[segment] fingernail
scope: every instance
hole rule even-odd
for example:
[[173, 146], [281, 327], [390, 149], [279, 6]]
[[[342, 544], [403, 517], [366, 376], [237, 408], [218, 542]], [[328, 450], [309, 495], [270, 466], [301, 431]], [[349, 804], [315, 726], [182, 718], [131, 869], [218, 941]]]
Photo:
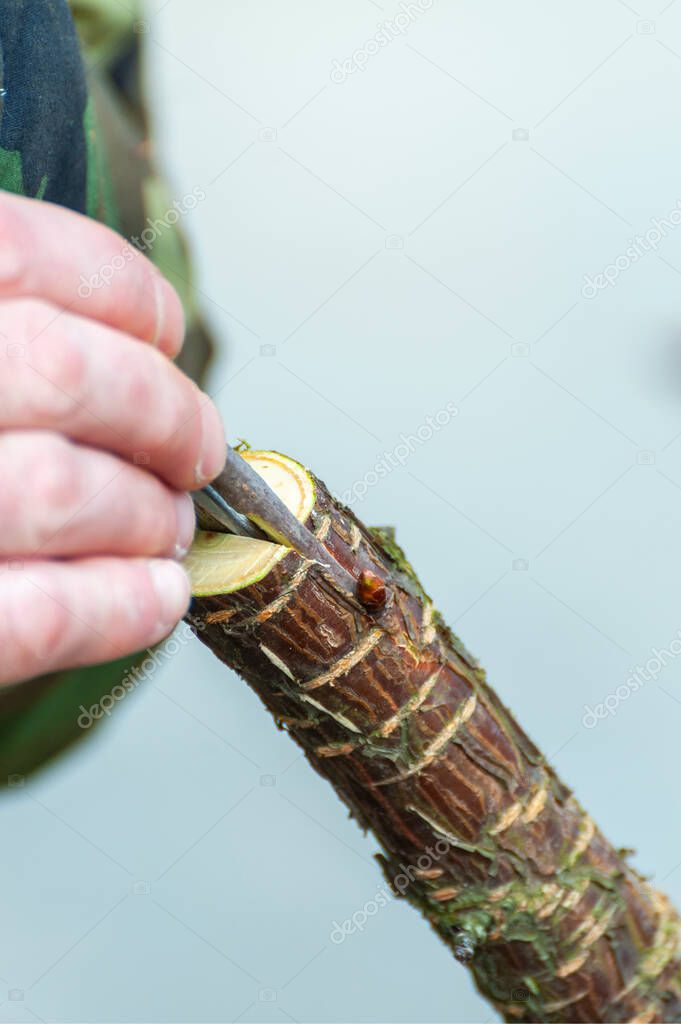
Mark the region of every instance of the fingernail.
[[156, 310], [156, 329], [152, 340], [152, 344], [157, 347], [162, 336], [165, 323], [166, 311], [165, 283], [160, 274], [153, 273], [153, 278], [154, 295]]
[[201, 430], [201, 448], [198, 462], [195, 469], [195, 474], [197, 485], [202, 486], [217, 476], [224, 466], [226, 455], [224, 428], [219, 414], [213, 403], [209, 399], [204, 399], [200, 410]]
[[184, 337], [185, 325], [184, 313], [178, 296], [174, 288], [159, 271], [153, 270], [153, 283], [156, 312], [156, 326], [152, 343], [156, 348], [161, 348], [172, 357], [176, 356], [181, 349]]
[[174, 557], [179, 560], [183, 559], [187, 554], [194, 538], [196, 523], [194, 505], [191, 497], [187, 494], [182, 493], [175, 496], [174, 501], [176, 513], [176, 539], [174, 549]]
[[159, 620], [158, 627], [160, 635], [164, 635], [177, 624], [188, 608], [191, 596], [189, 579], [183, 568], [176, 562], [158, 559], [149, 561], [149, 573], [159, 601]]

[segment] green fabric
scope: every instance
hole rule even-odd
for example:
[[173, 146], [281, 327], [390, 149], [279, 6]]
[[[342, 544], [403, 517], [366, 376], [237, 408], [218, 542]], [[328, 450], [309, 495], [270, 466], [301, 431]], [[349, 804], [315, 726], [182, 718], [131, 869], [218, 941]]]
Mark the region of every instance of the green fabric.
[[3, 190], [11, 192], [15, 194], [23, 195], [24, 191], [21, 154], [17, 151], [10, 151], [0, 148], [0, 180]]
[[139, 658], [132, 657], [92, 668], [74, 670], [56, 675], [38, 697], [25, 701], [19, 709], [0, 718], [0, 785], [14, 785], [55, 754], [61, 751], [86, 734], [78, 723], [83, 706], [88, 709], [112, 691]]

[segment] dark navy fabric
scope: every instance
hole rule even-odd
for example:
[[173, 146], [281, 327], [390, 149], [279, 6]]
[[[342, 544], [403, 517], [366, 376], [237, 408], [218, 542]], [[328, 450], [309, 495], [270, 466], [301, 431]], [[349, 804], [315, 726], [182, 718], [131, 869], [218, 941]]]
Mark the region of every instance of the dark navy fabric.
[[[86, 210], [87, 157], [84, 119], [87, 97], [85, 75], [76, 33], [66, 0], [0, 0], [0, 96], [2, 107], [0, 122], [0, 149], [6, 182], [0, 174], [0, 187], [43, 198], [81, 212]], [[18, 167], [23, 189], [15, 186]]]

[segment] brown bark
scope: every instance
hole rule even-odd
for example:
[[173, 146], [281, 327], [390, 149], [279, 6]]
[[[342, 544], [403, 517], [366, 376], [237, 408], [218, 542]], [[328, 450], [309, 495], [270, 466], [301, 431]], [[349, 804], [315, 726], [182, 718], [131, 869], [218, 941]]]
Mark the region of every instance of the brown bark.
[[369, 531], [317, 481], [317, 502], [307, 525], [360, 584], [356, 601], [341, 592], [319, 566], [290, 553], [262, 581], [236, 593], [197, 599], [191, 617], [203, 641], [253, 687], [280, 724], [290, 732], [316, 770], [330, 781], [363, 829], [370, 829], [382, 845], [385, 875], [423, 914], [461, 962], [468, 963], [480, 991], [508, 1021], [673, 1021], [681, 1019], [681, 963], [677, 957], [678, 917], [664, 896], [654, 891], [607, 841], [486, 682], [483, 670], [442, 622], [390, 535]]

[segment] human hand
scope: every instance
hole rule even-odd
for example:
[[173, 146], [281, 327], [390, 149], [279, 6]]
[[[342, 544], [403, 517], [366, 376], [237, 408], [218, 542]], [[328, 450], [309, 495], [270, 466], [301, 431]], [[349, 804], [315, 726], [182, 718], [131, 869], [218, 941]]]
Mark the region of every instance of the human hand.
[[196, 523], [189, 492], [208, 483], [221, 469], [225, 458], [225, 439], [220, 417], [212, 402], [170, 361], [181, 349], [184, 331], [183, 311], [174, 289], [142, 254], [114, 232], [80, 215], [47, 203], [0, 193], [0, 650], [0, 683], [16, 682], [59, 669], [111, 660], [152, 645], [168, 634], [186, 611], [189, 601], [189, 581], [178, 561], [190, 545]]

